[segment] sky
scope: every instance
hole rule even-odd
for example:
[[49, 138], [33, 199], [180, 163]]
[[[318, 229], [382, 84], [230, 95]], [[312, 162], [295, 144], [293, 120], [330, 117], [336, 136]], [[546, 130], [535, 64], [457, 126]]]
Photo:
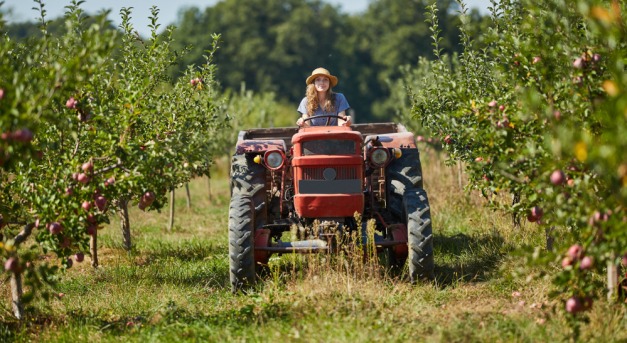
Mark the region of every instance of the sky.
[[[185, 7], [197, 7], [203, 9], [208, 6], [214, 5], [219, 0], [91, 0], [87, 0], [80, 7], [88, 13], [96, 13], [103, 9], [112, 9], [109, 18], [117, 25], [120, 21], [119, 10], [123, 7], [133, 7], [131, 23], [140, 34], [145, 37], [149, 36], [150, 30], [148, 26], [150, 13], [150, 9], [153, 5], [159, 7], [159, 22], [161, 29], [170, 24], [174, 23], [180, 10]], [[39, 12], [31, 9], [39, 5], [31, 0], [4, 0], [4, 4], [1, 8], [5, 13], [5, 20], [10, 23], [39, 20]], [[370, 0], [323, 0], [326, 2], [340, 7], [341, 11], [352, 14], [363, 12], [367, 9]], [[66, 6], [70, 4], [71, 0], [43, 0], [47, 12], [46, 17], [50, 19], [63, 15]], [[490, 0], [465, 0], [468, 7], [476, 7], [483, 13], [487, 13], [487, 8], [490, 4]]]

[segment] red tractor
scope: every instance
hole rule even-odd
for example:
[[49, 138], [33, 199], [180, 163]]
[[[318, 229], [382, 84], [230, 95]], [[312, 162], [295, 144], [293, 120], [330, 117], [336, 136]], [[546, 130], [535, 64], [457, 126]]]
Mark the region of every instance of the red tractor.
[[[391, 267], [402, 267], [408, 260], [410, 281], [432, 278], [434, 266], [432, 229], [429, 203], [423, 184], [421, 164], [413, 133], [407, 131], [403, 125], [392, 123], [355, 124], [350, 127], [331, 126], [255, 129], [240, 132], [231, 167], [231, 200], [229, 212], [229, 243], [230, 281], [234, 292], [255, 283], [258, 268], [267, 265], [272, 254], [326, 252], [338, 251], [338, 239], [342, 233], [356, 232], [364, 237], [366, 223], [373, 218], [376, 222], [374, 243], [378, 250], [386, 253]], [[284, 240], [283, 233], [296, 227], [303, 240]], [[361, 216], [363, 224], [358, 228], [356, 213]], [[324, 230], [320, 226], [333, 229]]]

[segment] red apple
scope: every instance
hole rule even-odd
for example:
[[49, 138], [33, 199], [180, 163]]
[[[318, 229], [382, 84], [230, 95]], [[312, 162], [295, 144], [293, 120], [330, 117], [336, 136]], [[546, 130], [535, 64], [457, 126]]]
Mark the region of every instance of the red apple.
[[111, 177], [107, 179], [104, 184], [106, 185], [104, 186], [110, 186], [115, 184], [115, 178], [113, 177]]
[[564, 184], [566, 180], [566, 176], [564, 172], [560, 170], [556, 170], [554, 171], [553, 171], [550, 177], [550, 180], [553, 185], [562, 185]]
[[561, 112], [557, 110], [556, 109], [553, 113], [554, 117], [556, 120], [560, 120], [561, 118]]
[[83, 262], [84, 258], [84, 254], [81, 252], [79, 252], [75, 254], [75, 257], [76, 261], [80, 263]]
[[81, 169], [86, 173], [93, 171], [93, 168], [94, 166], [92, 161], [89, 161], [82, 164]]
[[99, 195], [95, 197], [95, 201], [96, 206], [100, 211], [104, 211], [106, 207], [107, 203], [107, 199], [103, 196], [101, 195]]
[[579, 268], [582, 270], [588, 270], [592, 268], [593, 264], [593, 260], [592, 258], [588, 256], [584, 256], [581, 260]]
[[529, 215], [528, 213], [527, 219], [531, 222], [535, 222], [539, 221], [542, 217], [543, 215], [543, 211], [540, 207], [536, 206], [531, 209]]
[[11, 257], [6, 260], [4, 267], [6, 271], [15, 272], [17, 272], [19, 269], [19, 262], [17, 258], [15, 257]]
[[62, 230], [63, 229], [61, 224], [58, 222], [53, 222], [48, 225], [48, 229], [51, 234], [59, 234]]
[[572, 265], [573, 264], [573, 260], [569, 257], [567, 256], [562, 259], [562, 266], [563, 268], [567, 268], [567, 267]]
[[532, 63], [535, 64], [541, 61], [541, 57], [539, 56], [535, 56], [534, 58], [533, 56]]
[[490, 107], [496, 107], [498, 103], [497, 102], [496, 100], [493, 100], [489, 102], [488, 105]]
[[85, 211], [89, 211], [92, 207], [92, 203], [88, 201], [84, 201], [81, 206]]
[[81, 174], [78, 174], [77, 179], [80, 183], [85, 184], [89, 183], [90, 179], [90, 178], [87, 174], [83, 173], [79, 173]]
[[592, 61], [596, 63], [600, 62], [601, 60], [601, 55], [596, 53], [592, 56]]
[[30, 142], [33, 138], [33, 133], [29, 129], [23, 128], [25, 129], [19, 129], [13, 132], [12, 134], [12, 138], [17, 141], [21, 142], [26, 143]]
[[574, 244], [569, 248], [567, 252], [567, 256], [571, 258], [572, 260], [576, 260], [579, 259], [583, 251], [583, 247], [582, 246], [578, 244]]
[[416, 139], [418, 142], [422, 142], [426, 139], [422, 136], [420, 135], [416, 137]]
[[93, 214], [89, 213], [86, 218], [86, 220], [88, 223], [95, 224], [96, 222], [96, 218]]
[[152, 204], [156, 197], [154, 192], [148, 191], [147, 192], [146, 191], [142, 197], [148, 205]]
[[66, 102], [66, 107], [70, 109], [75, 109], [76, 107], [77, 101], [73, 98], [75, 97], [70, 97]]
[[96, 234], [97, 230], [97, 226], [94, 224], [89, 224], [87, 228], [86, 229], [86, 233], [91, 236], [95, 234]]
[[450, 135], [446, 135], [444, 139], [444, 141], [446, 144], [450, 144], [452, 141], [451, 137]]
[[67, 187], [65, 190], [65, 195], [70, 196], [73, 194], [73, 188], [71, 187]]
[[149, 191], [144, 193], [140, 199], [138, 206], [141, 210], [145, 210], [145, 208], [149, 207], [154, 201], [156, 196], [153, 192]]
[[501, 122], [502, 127], [505, 128], [509, 127], [510, 122], [509, 121], [507, 117], [503, 117], [502, 121]]
[[4, 89], [1, 89], [0, 87], [0, 100], [2, 100], [4, 96]]
[[585, 63], [585, 61], [581, 58], [576, 58], [573, 63], [573, 67], [577, 69], [582, 69], [584, 67]]
[[500, 105], [499, 108], [499, 109], [502, 113], [505, 109], [505, 106], [504, 105]]
[[570, 297], [566, 302], [566, 311], [572, 314], [578, 313], [579, 312], [583, 310], [583, 304], [580, 297]]

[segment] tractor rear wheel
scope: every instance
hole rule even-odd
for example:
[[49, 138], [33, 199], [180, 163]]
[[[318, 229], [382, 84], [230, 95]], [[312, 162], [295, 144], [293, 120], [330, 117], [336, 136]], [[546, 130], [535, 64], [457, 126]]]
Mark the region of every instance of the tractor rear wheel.
[[229, 247], [230, 281], [233, 292], [247, 288], [255, 283], [257, 263], [254, 250], [256, 230], [261, 230], [267, 221], [266, 171], [264, 167], [253, 162], [253, 156], [241, 155], [234, 155], [231, 166], [231, 199], [229, 211]]
[[434, 278], [434, 274], [433, 237], [429, 203], [426, 192], [421, 189], [406, 192], [403, 198], [404, 208], [406, 215], [408, 234], [408, 250], [409, 272], [411, 282], [415, 284], [418, 280], [425, 279], [429, 280]]
[[387, 169], [386, 176], [387, 182], [386, 186], [387, 192], [386, 199], [388, 211], [407, 227], [409, 273], [411, 282], [415, 283], [420, 279], [432, 279], [434, 274], [433, 238], [429, 202], [423, 187], [422, 171], [418, 149], [402, 149], [402, 157], [392, 162]]
[[253, 224], [253, 205], [250, 197], [238, 195], [232, 196], [229, 211], [229, 245], [230, 279], [233, 293], [254, 283], [255, 279], [254, 247]]

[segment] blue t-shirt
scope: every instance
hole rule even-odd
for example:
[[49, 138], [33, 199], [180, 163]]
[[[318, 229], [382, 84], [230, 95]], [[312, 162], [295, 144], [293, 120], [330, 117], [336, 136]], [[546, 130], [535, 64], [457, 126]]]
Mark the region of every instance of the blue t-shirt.
[[[311, 117], [314, 117], [322, 115], [337, 115], [341, 112], [346, 110], [350, 108], [346, 98], [342, 93], [335, 93], [335, 107], [335, 111], [330, 112], [326, 112], [322, 107], [318, 107], [313, 115], [308, 113], [307, 112], [307, 102], [308, 102], [306, 97], [302, 99], [298, 107], [297, 111], [302, 114], [307, 114]], [[330, 122], [329, 124], [330, 126], [337, 125], [337, 118], [321, 117], [323, 118], [316, 118], [309, 120], [310, 125], [315, 126], [325, 126], [328, 118]]]

